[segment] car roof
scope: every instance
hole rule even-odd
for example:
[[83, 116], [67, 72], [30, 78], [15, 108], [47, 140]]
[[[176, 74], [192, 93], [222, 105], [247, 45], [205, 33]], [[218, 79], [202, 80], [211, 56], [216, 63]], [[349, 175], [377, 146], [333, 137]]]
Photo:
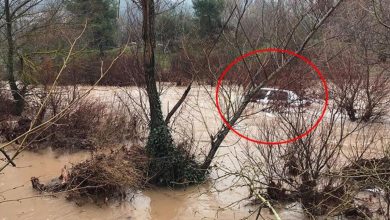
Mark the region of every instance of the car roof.
[[274, 88], [261, 88], [261, 90], [277, 91], [280, 91], [289, 93], [293, 93], [293, 91], [280, 89]]

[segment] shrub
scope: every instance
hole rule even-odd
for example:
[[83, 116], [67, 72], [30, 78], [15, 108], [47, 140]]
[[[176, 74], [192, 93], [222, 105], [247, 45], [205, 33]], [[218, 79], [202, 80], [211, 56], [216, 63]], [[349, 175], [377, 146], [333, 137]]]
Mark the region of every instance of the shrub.
[[38, 178], [32, 176], [31, 180], [33, 188], [39, 191], [49, 192], [68, 191], [68, 199], [83, 200], [90, 198], [97, 202], [109, 198], [115, 198], [121, 196], [126, 196], [127, 189], [138, 189], [143, 187], [146, 182], [144, 171], [147, 170], [148, 160], [145, 153], [142, 148], [137, 147], [133, 147], [129, 149], [123, 147], [108, 154], [99, 154], [94, 156], [90, 159], [79, 163], [74, 166], [68, 171], [65, 166], [60, 176], [47, 184], [41, 184]]
[[12, 110], [14, 105], [14, 103], [9, 95], [7, 95], [8, 91], [7, 91], [5, 86], [1, 84], [0, 85], [0, 122], [6, 119], [12, 114]]
[[[98, 85], [111, 86], [120, 86], [137, 85], [141, 85], [145, 82], [142, 70], [142, 66], [137, 55], [128, 54], [124, 54], [116, 61], [110, 69], [105, 77], [101, 81]], [[73, 85], [77, 84], [86, 85], [92, 85], [100, 78], [101, 74], [101, 61], [98, 55], [90, 54], [87, 56], [78, 58], [69, 64], [59, 84], [66, 85]], [[103, 60], [104, 65], [102, 70], [104, 71], [112, 61], [113, 58], [108, 57]]]
[[87, 101], [83, 101], [57, 121], [54, 126], [50, 128], [50, 141], [53, 145], [54, 148], [63, 148], [92, 149], [97, 144], [96, 141], [95, 134], [99, 129], [103, 119], [104, 113], [106, 107], [102, 104], [98, 102]]
[[142, 137], [138, 132], [139, 130], [139, 123], [141, 123], [136, 116], [126, 115], [125, 112], [119, 109], [109, 109], [107, 105], [95, 100], [87, 100], [79, 103], [70, 111], [58, 120], [46, 133], [49, 142], [54, 148], [69, 149], [87, 149], [89, 150], [120, 143], [126, 139], [134, 140]]

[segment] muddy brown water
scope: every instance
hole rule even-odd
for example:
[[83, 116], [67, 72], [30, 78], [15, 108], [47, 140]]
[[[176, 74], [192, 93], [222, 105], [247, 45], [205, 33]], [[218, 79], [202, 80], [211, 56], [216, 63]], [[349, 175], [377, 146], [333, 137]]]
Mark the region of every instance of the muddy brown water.
[[[218, 183], [219, 188], [228, 188], [221, 192], [216, 192], [216, 188], [210, 183], [179, 190], [165, 189], [147, 189], [135, 193], [133, 198], [120, 202], [109, 202], [103, 205], [87, 204], [80, 206], [73, 202], [66, 200], [62, 194], [46, 197], [33, 190], [30, 183], [31, 176], [38, 176], [41, 180], [46, 181], [58, 175], [62, 167], [89, 158], [89, 153], [78, 153], [58, 155], [49, 149], [42, 152], [24, 152], [16, 161], [18, 167], [8, 167], [0, 176], [0, 219], [114, 219], [156, 219], [160, 220], [179, 219], [242, 219], [248, 217], [254, 219], [250, 214], [254, 207], [245, 205], [250, 201], [244, 201], [232, 207], [225, 207], [232, 203], [240, 200], [248, 194], [245, 190], [229, 189], [229, 179]], [[280, 214], [288, 219], [299, 219], [300, 214], [291, 212], [280, 208]], [[273, 219], [268, 210], [263, 210], [263, 216]], [[289, 218], [297, 214], [297, 218]]]
[[[0, 219], [138, 219], [155, 219], [159, 220], [182, 219], [255, 219], [256, 215], [252, 213], [256, 207], [248, 206], [249, 201], [244, 199], [249, 195], [245, 188], [231, 187], [233, 179], [227, 178], [213, 181], [200, 185], [178, 190], [162, 188], [152, 189], [145, 189], [132, 194], [132, 198], [121, 202], [109, 202], [103, 205], [87, 204], [80, 206], [65, 199], [63, 193], [55, 196], [45, 196], [33, 190], [29, 180], [33, 176], [39, 177], [44, 182], [58, 176], [64, 165], [70, 166], [74, 163], [90, 158], [89, 152], [67, 153], [58, 154], [48, 149], [41, 152], [33, 152], [25, 151], [16, 160], [17, 167], [7, 167], [0, 175]], [[199, 146], [200, 151], [209, 145], [209, 132], [214, 133], [221, 125], [221, 121], [211, 100], [213, 90], [209, 88], [211, 96], [202, 87], [191, 92], [182, 114], [176, 119], [177, 127], [176, 133], [182, 132], [190, 127], [194, 128], [193, 135]], [[230, 133], [224, 143], [233, 145], [219, 150], [216, 163], [230, 168], [235, 167], [234, 154], [245, 150], [235, 145], [240, 138]], [[123, 89], [102, 87], [93, 92], [90, 97], [97, 98], [113, 105], [117, 104], [118, 100], [112, 98], [118, 94], [123, 94]], [[165, 113], [176, 103], [185, 88], [173, 88], [164, 93], [162, 97], [162, 106]], [[302, 212], [297, 204], [286, 207], [276, 207], [281, 219], [304, 219]], [[268, 209], [263, 209], [261, 213], [265, 219], [275, 219]], [[138, 89], [134, 88], [130, 92], [135, 96], [139, 96]], [[210, 179], [214, 179], [217, 175], [213, 172]], [[193, 126], [180, 126], [187, 123]]]
[[[131, 195], [128, 200], [120, 202], [109, 202], [103, 205], [88, 204], [80, 206], [65, 199], [63, 193], [55, 196], [45, 196], [33, 190], [29, 180], [33, 176], [39, 177], [44, 182], [58, 176], [65, 164], [69, 167], [73, 164], [91, 157], [88, 152], [58, 154], [49, 149], [38, 153], [25, 151], [16, 160], [17, 167], [7, 167], [0, 175], [0, 219], [141, 219], [156, 219], [160, 220], [177, 219], [232, 219], [255, 218], [251, 214], [255, 207], [247, 206], [248, 200], [237, 202], [248, 196], [248, 192], [243, 188], [230, 188], [232, 179], [224, 179], [220, 181], [207, 183], [200, 185], [178, 190], [162, 188], [142, 190]], [[211, 101], [206, 92], [199, 89], [190, 94], [190, 102], [186, 103], [186, 110], [182, 117], [175, 119], [182, 124], [191, 117], [196, 118], [190, 122], [195, 129], [194, 135], [201, 148], [208, 145], [209, 137], [208, 132], [214, 132], [221, 124]], [[90, 98], [96, 98], [114, 106], [118, 105], [118, 99], [114, 99], [117, 94], [122, 95], [126, 98], [122, 89], [101, 87], [91, 93]], [[162, 96], [163, 112], [168, 111], [180, 97], [183, 88], [171, 89]], [[230, 151], [220, 150], [218, 160], [225, 165], [234, 162], [223, 157]], [[287, 216], [288, 220], [293, 214], [284, 209], [280, 209], [280, 214]], [[133, 96], [141, 96], [136, 87], [129, 90]], [[274, 219], [265, 208], [262, 214], [265, 218]], [[228, 142], [235, 142], [237, 137], [229, 135]], [[178, 126], [180, 128], [187, 129], [186, 127]], [[301, 219], [299, 213], [297, 219]]]

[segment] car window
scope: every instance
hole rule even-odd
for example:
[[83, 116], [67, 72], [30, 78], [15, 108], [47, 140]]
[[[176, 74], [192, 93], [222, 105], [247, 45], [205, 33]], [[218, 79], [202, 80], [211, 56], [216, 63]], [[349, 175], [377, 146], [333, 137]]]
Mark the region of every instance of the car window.
[[269, 94], [269, 98], [270, 100], [281, 101], [288, 101], [288, 93], [283, 91], [271, 91], [270, 96]]
[[256, 93], [253, 97], [253, 99], [258, 100], [265, 99], [266, 96], [269, 91], [267, 90], [260, 90], [260, 91]]

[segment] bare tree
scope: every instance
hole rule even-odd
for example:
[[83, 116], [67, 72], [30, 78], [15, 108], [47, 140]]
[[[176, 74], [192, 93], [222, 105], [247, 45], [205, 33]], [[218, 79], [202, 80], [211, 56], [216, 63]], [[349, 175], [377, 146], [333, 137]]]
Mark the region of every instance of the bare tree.
[[[35, 7], [41, 3], [41, 0], [26, 0], [22, 1], [18, 0], [12, 1], [8, 0], [4, 0], [4, 3], [1, 8], [5, 15], [1, 17], [0, 29], [4, 29], [2, 28], [5, 27], [4, 33], [7, 44], [6, 56], [5, 60], [7, 72], [7, 77], [11, 90], [12, 95], [16, 103], [15, 105], [14, 114], [19, 115], [22, 113], [25, 104], [24, 97], [27, 88], [26, 85], [17, 85], [15, 74], [15, 58], [17, 46], [16, 43], [16, 33], [21, 30], [18, 26], [18, 22], [20, 23], [21, 20], [26, 19], [31, 21], [34, 19], [30, 13]], [[23, 65], [24, 63], [23, 58], [20, 58], [20, 64], [21, 72], [23, 72]]]
[[[204, 178], [202, 176], [195, 161], [186, 153], [184, 148], [180, 148], [174, 144], [169, 127], [167, 123], [173, 114], [184, 101], [188, 91], [183, 94], [183, 96], [168, 115], [167, 120], [164, 120], [161, 107], [161, 102], [156, 83], [156, 70], [155, 55], [156, 41], [155, 36], [156, 32], [155, 27], [156, 6], [154, 0], [143, 0], [140, 2], [143, 15], [143, 30], [144, 52], [143, 57], [146, 88], [149, 104], [150, 119], [148, 140], [146, 145], [146, 149], [151, 159], [149, 167], [150, 182], [155, 184], [170, 185], [183, 181], [196, 182]], [[192, 87], [189, 85], [188, 90]]]
[[[264, 71], [263, 68], [253, 74], [252, 78], [260, 77], [258, 76], [264, 73], [264, 80], [261, 82], [256, 84], [252, 83], [247, 87], [245, 92], [233, 115], [227, 119], [228, 123], [232, 126], [234, 126], [244, 111], [246, 107], [249, 103], [251, 99], [267, 82], [280, 74], [283, 70], [285, 68], [295, 60], [295, 57], [283, 57], [275, 62], [279, 64], [273, 71]], [[303, 39], [300, 45], [295, 51], [296, 54], [300, 54], [304, 51], [306, 46], [313, 37], [318, 30], [333, 13], [342, 1], [337, 1], [326, 13], [317, 18], [311, 26], [311, 28], [308, 33]], [[215, 135], [211, 136], [211, 148], [205, 159], [204, 163], [202, 165], [202, 169], [208, 169], [218, 149], [229, 132], [230, 130], [229, 126], [223, 125], [221, 129]], [[292, 29], [287, 36], [293, 36], [295, 32], [297, 27], [301, 24], [302, 20], [298, 20], [298, 22]], [[240, 14], [236, 30], [240, 27], [242, 15], [245, 13], [245, 9], [243, 12], [237, 12]], [[307, 11], [302, 14], [303, 19], [308, 15]], [[310, 5], [307, 10], [310, 12], [314, 9]], [[260, 67], [264, 67], [263, 66], [264, 61], [259, 61]], [[287, 46], [286, 42], [282, 42], [282, 45], [286, 47]], [[274, 57], [270, 58], [273, 59]]]
[[373, 15], [374, 13], [375, 17], [380, 24], [388, 29], [390, 29], [390, 23], [389, 25], [390, 19], [388, 15], [389, 13], [389, 8], [385, 6], [387, 6], [388, 2], [385, 1], [387, 0], [371, 0], [373, 11]]
[[[166, 156], [166, 152], [172, 151], [173, 145], [173, 141], [169, 130], [164, 121], [161, 108], [161, 103], [156, 84], [155, 61], [155, 54], [154, 54], [156, 45], [155, 36], [155, 7], [154, 0], [144, 0], [141, 2], [143, 14], [143, 29], [144, 51], [144, 67], [146, 83], [146, 87], [149, 101], [150, 113], [150, 132], [147, 145], [147, 149], [150, 155], [156, 158], [163, 158]], [[163, 161], [159, 161], [151, 165], [156, 170], [164, 166], [164, 158]], [[167, 170], [163, 169], [161, 171], [165, 173], [158, 174], [156, 178], [161, 178], [158, 176], [164, 175]]]
[[[340, 215], [354, 204], [354, 199], [359, 191], [349, 179], [341, 177], [344, 167], [355, 163], [363, 158], [370, 156], [370, 149], [376, 146], [375, 131], [371, 125], [364, 123], [349, 123], [346, 116], [341, 113], [335, 104], [330, 110], [326, 121], [321, 124], [319, 128], [309, 135], [295, 142], [284, 145], [271, 146], [261, 145], [254, 146], [249, 144], [241, 143], [245, 149], [243, 155], [230, 156], [239, 162], [236, 168], [230, 168], [223, 165], [219, 167], [222, 171], [220, 178], [227, 176], [232, 176], [236, 177], [232, 184], [238, 187], [244, 185], [248, 188], [250, 198], [254, 198], [260, 209], [265, 206], [258, 199], [257, 193], [270, 200], [271, 204], [299, 202], [302, 206], [303, 212], [313, 220], [317, 216], [324, 216]], [[304, 113], [294, 110], [286, 113], [279, 113], [279, 118], [275, 121], [279, 126], [259, 124], [257, 128], [260, 132], [255, 136], [260, 139], [272, 141], [282, 136], [293, 137], [307, 130], [318, 116], [319, 112]]]
[[[351, 121], [362, 120], [367, 122], [378, 120], [386, 113], [389, 102], [389, 96], [390, 92], [389, 87], [389, 66], [386, 61], [387, 46], [389, 43], [386, 37], [388, 31], [375, 21], [363, 7], [359, 6], [365, 4], [351, 1], [349, 9], [346, 9], [346, 16], [348, 19], [332, 24], [333, 31], [339, 32], [342, 37], [332, 43], [327, 44], [326, 53], [336, 54], [337, 59], [331, 59], [326, 61], [329, 72], [329, 77], [334, 89], [334, 100], [346, 111]], [[330, 58], [332, 55], [324, 55]]]

